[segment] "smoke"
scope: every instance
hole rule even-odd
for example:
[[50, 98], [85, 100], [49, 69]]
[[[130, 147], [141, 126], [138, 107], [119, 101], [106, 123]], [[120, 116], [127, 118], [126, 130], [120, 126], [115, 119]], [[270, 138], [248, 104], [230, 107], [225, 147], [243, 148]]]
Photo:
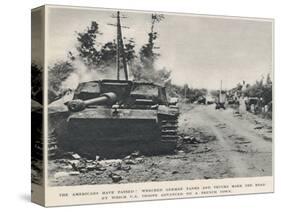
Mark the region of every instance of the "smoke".
[[[104, 66], [101, 67], [96, 69], [92, 69], [85, 65], [81, 59], [77, 59], [72, 62], [72, 63], [74, 70], [61, 84], [61, 88], [62, 90], [66, 90], [70, 89], [72, 90], [76, 89], [79, 84], [79, 83], [96, 80], [111, 79], [117, 80], [117, 75], [116, 66], [115, 64]], [[120, 79], [123, 80], [125, 79], [125, 75], [123, 70], [121, 67], [120, 71], [119, 76], [120, 74]], [[129, 80], [130, 80], [134, 79], [133, 78], [132, 74], [131, 77], [129, 74]], [[128, 73], [131, 73], [130, 72], [128, 69]], [[129, 66], [127, 68], [129, 69]]]
[[106, 73], [101, 73], [101, 72], [97, 70], [89, 69], [83, 62], [79, 60], [74, 60], [76, 61], [73, 61], [74, 72], [71, 73], [67, 79], [62, 82], [61, 87], [63, 90], [72, 89], [72, 90], [77, 88], [78, 84], [84, 82], [96, 80], [107, 79], [113, 79], [113, 71], [112, 69], [108, 70], [105, 70]]

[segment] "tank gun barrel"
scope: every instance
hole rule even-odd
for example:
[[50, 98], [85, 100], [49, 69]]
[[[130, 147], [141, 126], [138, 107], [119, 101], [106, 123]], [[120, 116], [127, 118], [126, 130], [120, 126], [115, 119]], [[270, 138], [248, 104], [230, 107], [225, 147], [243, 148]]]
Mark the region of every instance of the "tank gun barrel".
[[84, 110], [87, 106], [94, 105], [101, 103], [103, 103], [114, 104], [117, 98], [117, 95], [113, 92], [107, 92], [109, 93], [105, 93], [98, 97], [86, 100], [76, 99], [68, 102], [67, 106], [68, 106], [69, 111], [76, 112]]

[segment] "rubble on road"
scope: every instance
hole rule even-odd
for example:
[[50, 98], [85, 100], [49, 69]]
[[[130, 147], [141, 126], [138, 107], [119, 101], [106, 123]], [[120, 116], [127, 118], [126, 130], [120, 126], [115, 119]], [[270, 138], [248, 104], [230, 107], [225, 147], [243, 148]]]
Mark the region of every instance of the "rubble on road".
[[248, 144], [252, 142], [250, 141], [236, 141], [233, 143], [238, 144]]
[[191, 144], [195, 144], [200, 143], [200, 139], [192, 136], [184, 136], [183, 138], [183, 142]]
[[70, 174], [68, 175], [72, 176], [76, 176], [80, 174], [80, 172], [78, 171], [73, 171], [68, 173]]
[[127, 166], [122, 164], [123, 163], [120, 163], [116, 165], [116, 170], [118, 170], [129, 171], [131, 168], [131, 166]]
[[90, 165], [87, 165], [86, 169], [89, 171], [94, 171], [96, 169], [96, 165], [92, 164], [88, 164]]
[[225, 123], [221, 123], [214, 126], [217, 126], [215, 127], [222, 128], [226, 128], [226, 124]]
[[[272, 157], [269, 146], [272, 145], [267, 141], [272, 141], [272, 126], [264, 120], [260, 120], [255, 117], [249, 117], [243, 114], [242, 118], [234, 117], [232, 111], [220, 112], [221, 117], [217, 117], [213, 114], [213, 110], [200, 106], [179, 120], [179, 138], [177, 141], [177, 148], [171, 154], [163, 155], [143, 156], [141, 152], [136, 148], [127, 155], [118, 159], [107, 159], [97, 156], [91, 160], [77, 156], [74, 152], [62, 155], [58, 158], [49, 160], [48, 173], [51, 180], [50, 186], [65, 185], [75, 185], [131, 183], [157, 181], [207, 179], [221, 179], [241, 176], [240, 169], [249, 170], [250, 176], [269, 176], [271, 172], [270, 168], [261, 170], [268, 165]], [[236, 124], [241, 122], [241, 127]], [[75, 174], [70, 177], [70, 173]], [[194, 121], [187, 122], [189, 119]], [[258, 129], [261, 125], [262, 129]]]
[[136, 151], [131, 154], [132, 157], [136, 157], [140, 156], [140, 152], [138, 151]]
[[[62, 180], [71, 176], [77, 176], [81, 175], [84, 176], [88, 174], [88, 173], [96, 177], [102, 176], [101, 177], [106, 179], [106, 176], [109, 176], [112, 180], [113, 183], [117, 183], [123, 179], [123, 173], [129, 173], [132, 168], [131, 166], [143, 163], [145, 162], [144, 156], [140, 155], [140, 151], [135, 151], [122, 159], [111, 159], [107, 160], [107, 159], [102, 160], [98, 155], [95, 160], [90, 160], [83, 158], [79, 155], [77, 153], [69, 152], [65, 154], [66, 157], [62, 159], [58, 159], [54, 160], [55, 166], [62, 170], [54, 174], [54, 181], [55, 183], [59, 177], [61, 181]], [[96, 178], [95, 181], [91, 180], [91, 184], [96, 184]]]
[[205, 146], [202, 150], [198, 150], [192, 153], [193, 154], [199, 154], [206, 153], [212, 151], [212, 149], [208, 147]]
[[125, 164], [131, 165], [135, 165], [137, 163], [133, 160], [129, 159], [125, 160], [124, 159]]
[[141, 163], [145, 160], [144, 159], [143, 157], [137, 157], [139, 158], [135, 158], [135, 161], [139, 162], [137, 163]]
[[124, 156], [123, 162], [124, 160], [125, 164], [131, 165], [135, 165], [135, 164], [144, 162], [144, 156], [140, 156], [140, 152], [138, 151], [136, 151], [134, 152], [129, 155], [125, 157]]
[[75, 154], [72, 154], [72, 157], [77, 160], [81, 159], [80, 155], [77, 154], [77, 153], [73, 153]]
[[116, 183], [122, 180], [122, 177], [119, 175], [115, 173], [110, 173], [109, 176], [112, 180], [115, 184]]
[[54, 178], [58, 178], [62, 177], [69, 176], [69, 173], [65, 172], [58, 172], [54, 174]]
[[182, 150], [179, 150], [178, 153], [181, 154], [186, 153]]
[[232, 150], [240, 153], [248, 153], [248, 151], [240, 148], [239, 146], [237, 149], [234, 149]]
[[261, 125], [262, 126], [257, 126], [253, 128], [255, 129], [261, 129], [265, 127]]

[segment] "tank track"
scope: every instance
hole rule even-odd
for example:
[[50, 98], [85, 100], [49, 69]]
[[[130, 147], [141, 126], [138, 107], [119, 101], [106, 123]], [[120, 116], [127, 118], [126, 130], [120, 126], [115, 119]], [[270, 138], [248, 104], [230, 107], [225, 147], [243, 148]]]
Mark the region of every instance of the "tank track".
[[50, 132], [49, 131], [48, 138], [48, 156], [49, 158], [53, 158], [56, 157], [57, 153], [58, 153], [58, 149], [56, 136], [54, 130]]
[[31, 148], [32, 154], [33, 159], [38, 160], [42, 160], [43, 156], [43, 145], [41, 140], [36, 140], [32, 145], [32, 150]]
[[176, 116], [169, 116], [171, 117], [166, 117], [162, 119], [161, 124], [161, 142], [166, 143], [172, 143], [176, 144], [178, 140], [178, 117]]

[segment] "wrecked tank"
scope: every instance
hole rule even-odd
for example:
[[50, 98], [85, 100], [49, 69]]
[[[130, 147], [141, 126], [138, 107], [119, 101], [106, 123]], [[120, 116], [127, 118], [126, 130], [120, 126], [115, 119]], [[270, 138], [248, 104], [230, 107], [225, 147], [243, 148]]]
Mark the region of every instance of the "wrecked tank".
[[102, 80], [80, 83], [74, 93], [73, 99], [66, 103], [69, 113], [65, 126], [56, 132], [58, 139], [58, 147], [66, 151], [75, 152], [82, 156], [89, 158], [95, 158], [97, 155], [106, 158], [113, 158], [125, 156], [135, 151], [139, 151], [141, 154], [150, 155], [164, 154], [173, 152], [176, 146], [178, 138], [177, 133], [177, 127], [179, 111], [175, 101], [169, 103], [166, 96], [165, 87], [153, 83], [124, 80]]
[[[55, 141], [59, 150], [63, 150], [63, 152], [74, 152], [86, 158], [95, 158], [97, 155], [104, 158], [116, 158], [125, 156], [135, 151], [139, 151], [141, 154], [152, 155], [169, 153], [173, 152], [176, 146], [178, 138], [177, 133], [177, 122], [179, 111], [175, 101], [168, 102], [166, 94], [165, 87], [149, 82], [140, 82], [128, 80], [128, 76], [127, 61], [122, 38], [120, 15], [119, 10], [117, 13], [117, 44], [116, 59], [117, 80], [107, 80], [91, 81], [80, 83], [74, 92], [73, 98], [66, 103], [68, 110], [60, 110], [53, 105], [53, 110], [49, 110], [49, 125], [55, 130], [50, 130], [49, 140]], [[124, 73], [124, 80], [120, 80], [120, 72], [122, 66]]]

